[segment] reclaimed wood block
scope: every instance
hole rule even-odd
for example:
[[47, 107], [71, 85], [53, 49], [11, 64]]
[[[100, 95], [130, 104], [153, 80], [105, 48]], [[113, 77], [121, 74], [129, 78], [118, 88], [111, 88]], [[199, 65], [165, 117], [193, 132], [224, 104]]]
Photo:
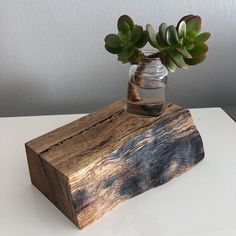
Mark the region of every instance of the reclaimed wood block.
[[189, 111], [171, 103], [167, 103], [164, 113], [158, 117], [140, 117], [130, 114], [125, 111], [126, 100], [122, 100], [113, 104], [26, 143], [26, 149], [29, 168], [32, 183], [73, 222], [80, 228], [84, 227], [93, 222], [119, 204], [152, 188], [163, 184], [188, 170], [205, 157], [201, 138], [194, 124]]

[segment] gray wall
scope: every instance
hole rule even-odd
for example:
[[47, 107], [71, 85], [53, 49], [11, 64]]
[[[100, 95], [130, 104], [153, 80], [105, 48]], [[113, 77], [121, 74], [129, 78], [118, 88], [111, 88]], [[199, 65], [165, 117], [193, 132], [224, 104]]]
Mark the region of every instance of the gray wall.
[[180, 17], [189, 13], [198, 14], [202, 16], [204, 24], [202, 29], [212, 32], [212, 37], [209, 41], [210, 48], [206, 62], [186, 71], [179, 70], [174, 74], [170, 74], [169, 78], [168, 99], [177, 103], [188, 107], [227, 106], [231, 107], [236, 105], [236, 95], [235, 91], [236, 83], [235, 73], [236, 69], [235, 51], [236, 47], [236, 0], [144, 0], [140, 1], [130, 0], [83, 0], [0, 0], [0, 116], [76, 113], [89, 112], [122, 97], [126, 96], [128, 73], [129, 65], [123, 65], [116, 61], [116, 57], [107, 53], [104, 49], [103, 39], [107, 33], [116, 32], [116, 22], [118, 17], [123, 14], [128, 14], [133, 17], [136, 22], [143, 25], [150, 23], [157, 27], [161, 22], [165, 21], [169, 24], [175, 24]]

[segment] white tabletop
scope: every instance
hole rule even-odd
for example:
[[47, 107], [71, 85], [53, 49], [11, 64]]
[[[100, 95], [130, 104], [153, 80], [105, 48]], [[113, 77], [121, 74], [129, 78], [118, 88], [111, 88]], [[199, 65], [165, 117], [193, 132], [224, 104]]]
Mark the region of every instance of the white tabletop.
[[164, 185], [151, 190], [129, 200], [93, 224], [80, 231], [71, 222], [30, 183], [25, 151], [24, 143], [44, 133], [82, 116], [83, 115], [66, 115], [8, 118], [0, 118], [0, 185], [1, 189], [0, 200], [0, 236], [47, 236], [51, 235], [62, 236], [80, 235], [85, 236], [95, 235], [108, 236], [130, 236], [134, 235], [163, 236], [236, 236], [236, 124], [221, 108], [208, 108], [191, 110], [195, 123], [202, 137], [205, 149], [205, 159], [188, 172]]

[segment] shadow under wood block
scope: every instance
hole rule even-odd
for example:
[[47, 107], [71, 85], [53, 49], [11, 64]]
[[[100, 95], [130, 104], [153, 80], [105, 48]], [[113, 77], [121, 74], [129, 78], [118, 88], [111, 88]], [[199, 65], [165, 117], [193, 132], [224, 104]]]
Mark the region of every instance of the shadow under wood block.
[[189, 169], [204, 158], [204, 154], [202, 140], [194, 124], [189, 111], [176, 105], [168, 103], [162, 116], [145, 118], [132, 115], [125, 111], [126, 100], [121, 100], [53, 131], [26, 143], [27, 156], [32, 183], [53, 203], [81, 229], [96, 220], [120, 203], [152, 188], [165, 183]]

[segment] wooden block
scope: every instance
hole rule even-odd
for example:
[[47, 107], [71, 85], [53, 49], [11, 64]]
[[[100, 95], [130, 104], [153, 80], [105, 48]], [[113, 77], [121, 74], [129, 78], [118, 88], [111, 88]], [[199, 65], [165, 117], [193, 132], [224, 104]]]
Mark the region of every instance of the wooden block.
[[122, 100], [113, 104], [26, 143], [26, 149], [31, 179], [32, 183], [71, 220], [80, 228], [84, 227], [93, 222], [120, 203], [125, 201], [152, 188], [163, 184], [188, 170], [204, 158], [204, 153], [202, 140], [194, 124], [189, 111], [171, 103], [166, 104], [165, 112], [160, 117], [140, 117], [127, 113], [125, 109], [126, 100]]

